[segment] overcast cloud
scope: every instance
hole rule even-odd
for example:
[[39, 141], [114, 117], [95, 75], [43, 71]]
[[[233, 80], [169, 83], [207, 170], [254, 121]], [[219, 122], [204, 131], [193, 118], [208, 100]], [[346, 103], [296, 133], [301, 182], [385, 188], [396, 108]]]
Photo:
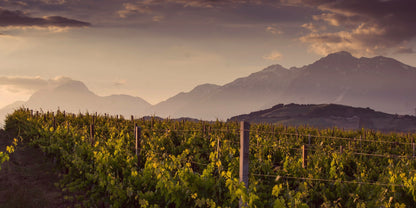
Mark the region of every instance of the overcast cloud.
[[13, 91], [35, 91], [41, 89], [49, 88], [51, 87], [55, 87], [68, 82], [72, 80], [71, 78], [65, 77], [57, 77], [53, 79], [48, 79], [48, 80], [40, 78], [41, 77], [24, 77], [4, 76], [0, 76], [0, 87], [7, 87], [8, 90]]
[[323, 11], [322, 14], [313, 16], [314, 21], [308, 24], [325, 25], [334, 29], [332, 30], [317, 30], [311, 29], [311, 33], [300, 38], [304, 42], [309, 43], [313, 51], [323, 55], [342, 50], [349, 51], [357, 55], [364, 55], [387, 54], [388, 52], [407, 53], [413, 52], [410, 42], [414, 41], [416, 34], [416, 1], [412, 0], [350, 0], [346, 1], [324, 0], [319, 1], [305, 0], [302, 2]]
[[90, 26], [90, 23], [80, 21], [59, 16], [34, 17], [32, 17], [21, 11], [17, 10], [13, 11], [5, 9], [0, 8], [0, 26], [4, 27], [7, 26], [16, 26], [25, 27], [30, 26], [47, 27], [51, 26], [60, 27], [83, 27]]
[[[126, 25], [130, 27], [141, 26], [150, 27], [154, 24], [165, 23], [164, 27], [176, 34], [180, 33], [174, 29], [179, 28], [189, 34], [189, 30], [183, 28], [192, 27], [197, 29], [196, 24], [208, 25], [207, 24], [231, 27], [246, 25], [266, 27], [266, 32], [274, 34], [292, 36], [309, 45], [311, 51], [323, 55], [342, 50], [349, 51], [356, 55], [368, 55], [392, 53], [410, 53], [414, 51], [411, 44], [416, 35], [416, 0], [350, 0], [346, 1], [328, 0], [283, 0], [279, 1], [265, 0], [142, 0], [111, 0], [95, 1], [91, 0], [79, 1], [51, 0], [25, 0], [17, 1], [1, 0], [0, 5], [6, 8], [0, 10], [0, 26], [7, 26], [13, 25], [22, 26], [51, 26], [82, 27], [91, 25], [88, 20], [104, 26]], [[48, 17], [33, 17], [25, 13], [30, 12], [37, 14], [48, 13]], [[81, 20], [64, 17], [66, 14]], [[8, 8], [21, 10], [8, 10]], [[302, 34], [302, 29], [307, 31]]]

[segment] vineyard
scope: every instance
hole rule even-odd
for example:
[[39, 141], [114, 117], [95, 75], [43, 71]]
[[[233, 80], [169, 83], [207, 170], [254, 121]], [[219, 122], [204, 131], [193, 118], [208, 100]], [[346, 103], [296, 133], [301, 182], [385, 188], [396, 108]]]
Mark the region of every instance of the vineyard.
[[[63, 112], [47, 113], [35, 112], [25, 109], [20, 109], [7, 117], [5, 127], [7, 131], [14, 132], [23, 138], [22, 142], [40, 148], [45, 154], [54, 159], [62, 174], [62, 178], [59, 185], [66, 194], [66, 198], [86, 207], [238, 207], [240, 200], [249, 207], [413, 207], [416, 202], [416, 168], [414, 134], [391, 133], [387, 134], [369, 130], [348, 131], [335, 128], [327, 129], [319, 129], [308, 127], [290, 127], [266, 124], [251, 124], [250, 129], [240, 129], [240, 122], [216, 122], [165, 120], [153, 118], [139, 119], [90, 114], [70, 114]], [[240, 158], [240, 137], [246, 130], [249, 135], [249, 154], [248, 187], [239, 180]]]
[[9, 161], [10, 157], [10, 153], [11, 155], [14, 151], [18, 143], [18, 141], [15, 137], [15, 139], [13, 139], [12, 145], [6, 147], [6, 150], [4, 152], [0, 152], [0, 171], [1, 169], [1, 164], [3, 164], [5, 162]]

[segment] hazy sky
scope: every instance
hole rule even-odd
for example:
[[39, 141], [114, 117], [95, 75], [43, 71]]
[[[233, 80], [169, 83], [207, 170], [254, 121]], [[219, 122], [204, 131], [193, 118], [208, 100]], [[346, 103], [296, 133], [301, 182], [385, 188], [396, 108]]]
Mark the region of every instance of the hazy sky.
[[0, 0], [0, 108], [17, 100], [26, 100], [35, 90], [56, 85], [70, 78], [82, 81], [94, 92], [100, 95], [127, 94], [141, 97], [154, 104], [170, 97], [182, 91], [188, 91], [197, 85], [205, 83], [224, 84], [273, 64], [280, 64], [286, 67], [301, 66], [312, 62], [329, 53], [345, 50], [356, 56], [370, 56], [382, 55], [395, 58], [409, 65], [416, 66], [416, 0], [226, 0], [43, 0]]

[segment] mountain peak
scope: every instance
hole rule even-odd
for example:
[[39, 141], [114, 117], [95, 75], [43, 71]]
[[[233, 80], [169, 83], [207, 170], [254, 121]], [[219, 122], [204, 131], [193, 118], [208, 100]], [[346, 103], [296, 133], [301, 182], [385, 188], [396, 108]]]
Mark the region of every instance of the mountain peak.
[[261, 71], [264, 72], [269, 72], [280, 71], [285, 70], [283, 71], [288, 71], [288, 69], [287, 69], [282, 66], [278, 64], [274, 64], [274, 65], [269, 66]]
[[55, 90], [59, 91], [80, 92], [89, 92], [89, 90], [85, 84], [83, 82], [79, 81], [72, 80], [55, 88]]
[[320, 59], [311, 65], [314, 65], [320, 68], [324, 68], [341, 66], [346, 67], [344, 66], [349, 66], [360, 60], [355, 57], [351, 55], [351, 53], [345, 51], [342, 51], [334, 53], [327, 55], [327, 56]]
[[340, 51], [335, 53], [329, 54], [325, 57], [320, 60], [329, 60], [340, 61], [344, 61], [342, 60], [348, 61], [357, 59], [356, 57], [352, 56], [352, 54], [346, 51]]
[[352, 54], [346, 51], [338, 51], [340, 52], [336, 52], [328, 55], [329, 56], [342, 56], [349, 57], [353, 57]]
[[205, 83], [207, 84], [203, 84], [196, 86], [193, 90], [192, 89], [190, 93], [206, 93], [217, 89], [221, 87], [219, 85], [211, 84]]

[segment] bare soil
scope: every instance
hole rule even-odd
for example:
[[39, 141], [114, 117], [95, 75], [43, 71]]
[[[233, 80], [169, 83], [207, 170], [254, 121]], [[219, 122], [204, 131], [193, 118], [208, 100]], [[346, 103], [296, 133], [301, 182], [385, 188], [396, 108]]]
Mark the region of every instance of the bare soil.
[[[55, 184], [57, 184], [59, 180], [58, 172], [56, 169], [51, 158], [44, 156], [40, 149], [21, 143], [19, 143], [14, 153], [11, 154], [9, 161], [1, 165], [0, 176], [0, 207], [47, 207], [45, 208], [73, 207], [73, 204], [64, 200], [63, 193]], [[11, 145], [12, 137], [6, 132], [0, 129], [0, 151], [5, 151], [7, 145]]]

